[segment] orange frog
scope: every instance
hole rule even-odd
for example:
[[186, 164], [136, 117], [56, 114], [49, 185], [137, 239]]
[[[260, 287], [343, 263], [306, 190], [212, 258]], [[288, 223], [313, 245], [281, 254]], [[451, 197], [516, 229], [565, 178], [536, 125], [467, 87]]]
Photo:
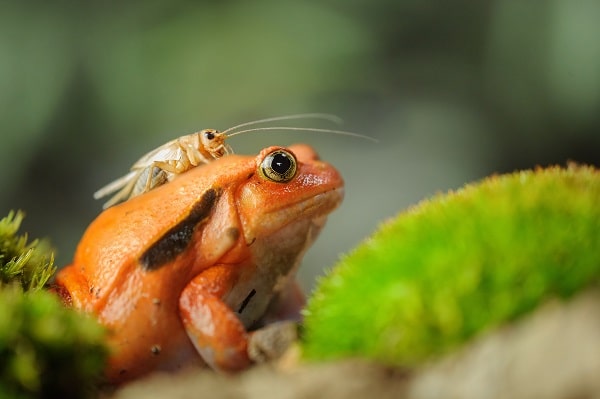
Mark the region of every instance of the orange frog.
[[333, 167], [321, 161], [309, 146], [296, 145], [288, 148], [268, 147], [256, 157], [229, 155], [180, 175], [167, 184], [104, 211], [90, 225], [80, 241], [72, 264], [60, 271], [56, 279], [56, 291], [72, 306], [95, 315], [110, 331], [111, 357], [105, 374], [110, 382], [122, 382], [155, 370], [171, 370], [190, 364], [205, 363], [218, 370], [235, 371], [247, 367], [251, 362], [248, 353], [249, 332], [268, 321], [283, 319], [291, 314], [298, 315], [304, 300], [293, 277], [305, 251], [311, 244], [324, 224], [327, 214], [339, 205], [343, 197], [343, 179]]

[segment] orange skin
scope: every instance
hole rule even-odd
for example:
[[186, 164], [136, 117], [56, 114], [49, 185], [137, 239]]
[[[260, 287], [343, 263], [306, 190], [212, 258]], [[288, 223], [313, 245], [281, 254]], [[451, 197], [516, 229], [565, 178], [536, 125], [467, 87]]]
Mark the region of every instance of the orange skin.
[[339, 205], [343, 197], [343, 179], [333, 167], [321, 161], [309, 146], [295, 145], [286, 149], [297, 158], [297, 171], [288, 182], [271, 181], [259, 172], [266, 155], [281, 147], [267, 147], [256, 157], [230, 155], [177, 176], [173, 181], [104, 211], [89, 226], [78, 245], [73, 263], [60, 271], [56, 279], [56, 290], [74, 307], [95, 315], [110, 331], [109, 343], [112, 349], [106, 373], [107, 380], [114, 383], [130, 380], [154, 370], [173, 370], [189, 364], [205, 364], [225, 372], [240, 370], [251, 364], [247, 351], [249, 331], [263, 323], [298, 315], [303, 302], [294, 278], [297, 267], [305, 251], [315, 239], [328, 214]]

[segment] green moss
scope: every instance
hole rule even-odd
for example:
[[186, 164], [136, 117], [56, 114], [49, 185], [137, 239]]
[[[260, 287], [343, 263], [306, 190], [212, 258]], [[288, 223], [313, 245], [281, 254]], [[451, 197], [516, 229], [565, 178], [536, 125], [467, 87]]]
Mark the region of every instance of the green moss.
[[43, 287], [48, 280], [55, 272], [56, 268], [53, 264], [53, 254], [47, 241], [43, 241], [35, 240], [28, 242], [27, 234], [17, 235], [24, 215], [21, 211], [15, 213], [11, 211], [8, 216], [0, 220], [0, 286], [11, 283], [19, 283], [24, 290], [37, 290]]
[[550, 297], [568, 298], [577, 291], [598, 281], [600, 274], [600, 172], [590, 167], [571, 166], [566, 169], [552, 168], [491, 177], [477, 184], [423, 202], [381, 226], [375, 234], [342, 260], [329, 275], [322, 279], [307, 308], [303, 344], [304, 353], [310, 360], [354, 356], [372, 358], [389, 364], [412, 366], [449, 351], [482, 332], [525, 314]]
[[0, 288], [0, 368], [0, 398], [7, 398], [80, 398], [92, 395], [94, 385], [102, 371], [107, 352], [104, 343], [104, 330], [93, 320], [63, 306], [53, 294], [44, 290], [24, 293], [20, 287], [13, 285]]
[[55, 271], [52, 254], [47, 243], [38, 241], [27, 242], [27, 235], [17, 235], [24, 214], [12, 212], [0, 222], [0, 398], [78, 398], [92, 395], [94, 386], [102, 372], [107, 353], [104, 341], [105, 331], [96, 321], [63, 306], [59, 299], [52, 293], [41, 289]]

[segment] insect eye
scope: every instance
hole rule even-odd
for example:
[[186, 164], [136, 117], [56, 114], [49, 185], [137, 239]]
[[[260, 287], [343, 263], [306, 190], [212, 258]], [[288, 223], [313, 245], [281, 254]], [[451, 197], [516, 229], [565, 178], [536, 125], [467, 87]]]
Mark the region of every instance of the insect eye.
[[212, 131], [208, 130], [204, 132], [204, 137], [208, 140], [213, 140], [215, 137], [215, 133]]
[[279, 149], [267, 154], [259, 166], [259, 174], [263, 177], [271, 181], [284, 183], [290, 181], [295, 175], [297, 168], [297, 161], [293, 154], [285, 150]]

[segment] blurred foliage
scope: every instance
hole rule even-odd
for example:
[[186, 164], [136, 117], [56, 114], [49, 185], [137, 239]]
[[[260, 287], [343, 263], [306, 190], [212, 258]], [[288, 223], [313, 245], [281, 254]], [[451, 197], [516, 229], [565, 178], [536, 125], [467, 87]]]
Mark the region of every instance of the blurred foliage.
[[0, 379], [0, 398], [79, 398], [95, 396], [95, 386], [99, 381], [105, 362], [107, 351], [104, 341], [105, 331], [96, 321], [63, 306], [55, 295], [45, 290], [24, 293], [17, 285], [0, 288]]
[[157, 0], [120, 2], [4, 1], [0, 5], [0, 161], [0, 212], [25, 208], [36, 225], [25, 223], [32, 234], [54, 237], [58, 264], [68, 263], [83, 229], [102, 207], [90, 197], [95, 190], [124, 173], [139, 156], [174, 137], [208, 127], [224, 129], [235, 124], [266, 117], [305, 112], [332, 112], [347, 120], [343, 128], [379, 138], [378, 147], [359, 140], [315, 135], [263, 133], [232, 138], [231, 146], [239, 153], [256, 153], [262, 146], [304, 141], [317, 147], [322, 156], [340, 169], [346, 180], [348, 196], [307, 258], [318, 270], [369, 232], [379, 220], [436, 191], [450, 188], [491, 173], [573, 160], [598, 164], [600, 144], [600, 46], [595, 45], [600, 34], [600, 2], [553, 0], [526, 3], [520, 0], [448, 1], [341, 0], [282, 2]]
[[551, 168], [492, 177], [454, 192], [424, 201], [381, 226], [374, 235], [340, 261], [330, 274], [321, 280], [306, 309], [304, 351], [308, 358], [367, 357], [395, 365], [412, 366], [443, 354], [485, 331], [526, 314], [550, 298], [568, 298], [578, 291], [600, 280], [600, 172], [596, 168], [572, 166], [567, 169]]
[[104, 342], [104, 330], [96, 321], [63, 306], [58, 297], [42, 288], [55, 271], [53, 256], [47, 243], [37, 241], [27, 242], [27, 234], [19, 235], [18, 231], [23, 217], [23, 212], [12, 212], [0, 221], [0, 360], [0, 398], [51, 398], [60, 397], [77, 398], [91, 396], [94, 392], [94, 384], [99, 382], [107, 352]]

